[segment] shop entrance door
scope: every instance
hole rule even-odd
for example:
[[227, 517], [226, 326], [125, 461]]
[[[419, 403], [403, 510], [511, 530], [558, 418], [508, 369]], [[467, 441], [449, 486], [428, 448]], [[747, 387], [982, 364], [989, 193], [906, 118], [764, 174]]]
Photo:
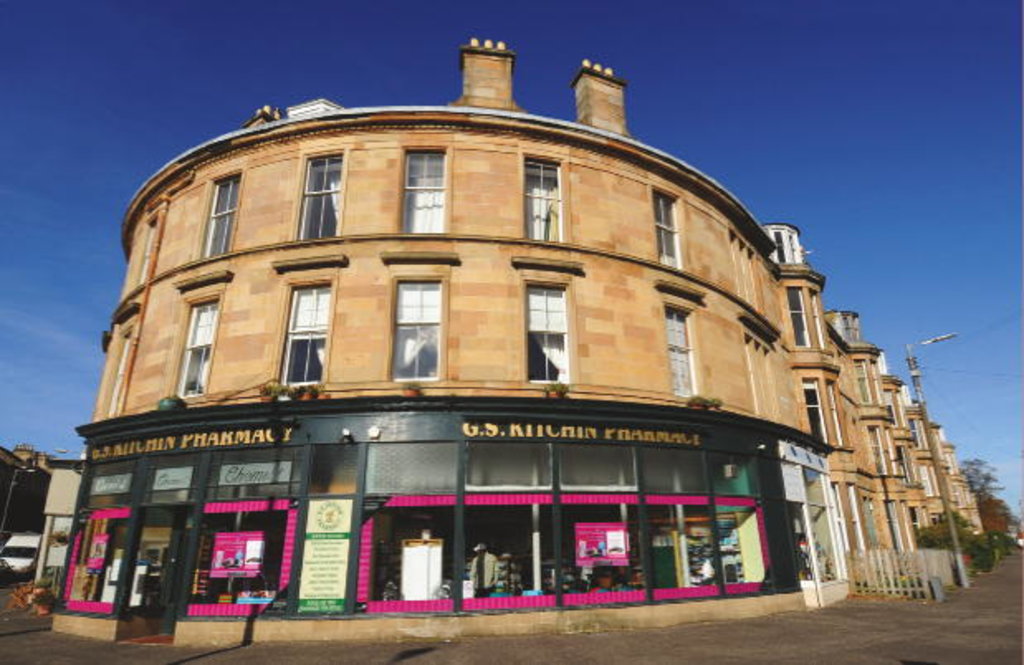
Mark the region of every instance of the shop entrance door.
[[183, 573], [186, 529], [190, 508], [186, 506], [160, 506], [143, 508], [142, 520], [135, 564], [133, 569], [128, 606], [134, 616], [142, 620], [140, 629], [150, 635], [172, 635], [176, 619]]

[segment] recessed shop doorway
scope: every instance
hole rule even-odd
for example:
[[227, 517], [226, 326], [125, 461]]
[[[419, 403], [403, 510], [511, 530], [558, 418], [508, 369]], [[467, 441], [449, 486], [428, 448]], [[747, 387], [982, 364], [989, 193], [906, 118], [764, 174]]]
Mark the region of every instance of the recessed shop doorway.
[[191, 510], [191, 506], [153, 506], [142, 508], [135, 559], [132, 567], [125, 606], [136, 625], [132, 631], [134, 636], [155, 635], [172, 635], [181, 601], [182, 577], [184, 573], [186, 536]]

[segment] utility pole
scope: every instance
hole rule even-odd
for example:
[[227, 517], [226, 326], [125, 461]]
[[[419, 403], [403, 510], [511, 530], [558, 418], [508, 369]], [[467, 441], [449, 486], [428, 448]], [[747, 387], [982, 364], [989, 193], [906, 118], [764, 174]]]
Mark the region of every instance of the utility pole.
[[[931, 422], [928, 415], [921, 378], [922, 374], [917, 360], [912, 351], [912, 344], [906, 344], [906, 350], [907, 362], [919, 407], [922, 415], [925, 440], [932, 458], [937, 477], [940, 499], [944, 509], [953, 547], [958, 576], [962, 587], [967, 588], [971, 585], [963, 562], [963, 558], [956, 525], [950, 500], [950, 495], [944, 459], [931, 431]], [[951, 339], [956, 333], [936, 337], [920, 343], [928, 344]]]

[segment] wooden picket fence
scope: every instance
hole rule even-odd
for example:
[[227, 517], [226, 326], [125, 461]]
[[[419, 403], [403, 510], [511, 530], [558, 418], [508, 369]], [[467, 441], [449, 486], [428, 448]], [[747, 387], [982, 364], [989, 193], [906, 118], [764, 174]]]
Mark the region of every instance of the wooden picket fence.
[[950, 553], [943, 550], [919, 550], [912, 552], [900, 552], [884, 549], [873, 549], [851, 553], [848, 567], [852, 593], [858, 595], [877, 595], [914, 600], [932, 599], [932, 592], [929, 586], [929, 579], [936, 576], [944, 584], [952, 584], [952, 561]]

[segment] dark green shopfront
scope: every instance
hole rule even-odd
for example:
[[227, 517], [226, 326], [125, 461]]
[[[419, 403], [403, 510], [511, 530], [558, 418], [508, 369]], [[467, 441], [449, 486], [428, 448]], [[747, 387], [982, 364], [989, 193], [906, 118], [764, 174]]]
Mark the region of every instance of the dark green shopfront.
[[819, 458], [829, 450], [799, 431], [735, 414], [682, 408], [573, 400], [420, 397], [276, 402], [155, 412], [82, 426], [89, 455], [63, 587], [63, 615], [120, 621], [136, 634], [172, 634], [185, 621], [281, 621], [553, 611], [666, 603], [713, 602], [717, 599], [799, 592], [803, 554], [784, 487], [780, 443]]

